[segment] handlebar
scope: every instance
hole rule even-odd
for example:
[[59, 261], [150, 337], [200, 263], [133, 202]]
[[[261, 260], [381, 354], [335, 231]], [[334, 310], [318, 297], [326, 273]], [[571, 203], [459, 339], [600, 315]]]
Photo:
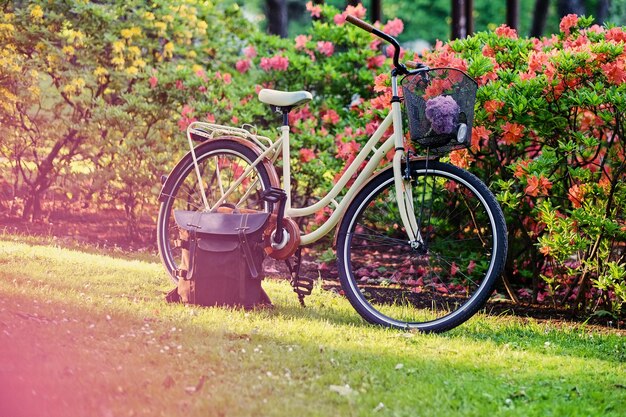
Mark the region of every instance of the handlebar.
[[399, 62], [400, 52], [400, 46], [398, 42], [395, 38], [390, 35], [386, 33], [381, 31], [372, 25], [352, 15], [347, 15], [345, 20], [364, 30], [371, 33], [393, 45], [394, 47], [393, 64], [396, 70], [400, 74], [407, 74], [408, 71], [405, 65]]

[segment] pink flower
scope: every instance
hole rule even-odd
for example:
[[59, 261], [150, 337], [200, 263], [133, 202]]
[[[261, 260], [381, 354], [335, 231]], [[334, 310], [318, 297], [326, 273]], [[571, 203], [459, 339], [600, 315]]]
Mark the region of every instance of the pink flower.
[[298, 35], [295, 39], [295, 47], [297, 50], [301, 50], [306, 48], [306, 43], [311, 40], [311, 36], [303, 35]]
[[320, 5], [314, 5], [313, 6], [312, 1], [310, 1], [306, 3], [306, 10], [310, 12], [312, 17], [315, 17], [320, 18], [322, 9]]
[[279, 55], [272, 58], [273, 62], [272, 64], [274, 69], [278, 71], [285, 71], [287, 70], [289, 65], [289, 61], [287, 57], [284, 57], [280, 55]]
[[380, 122], [378, 121], [373, 121], [366, 124], [366, 133], [370, 136], [372, 136], [378, 128], [380, 124]]
[[577, 25], [578, 21], [578, 16], [575, 14], [569, 14], [564, 17], [563, 18], [560, 23], [559, 28], [565, 35], [569, 35], [570, 33], [571, 28]]
[[203, 69], [199, 69], [194, 73], [205, 82], [209, 81], [204, 70]]
[[210, 123], [215, 123], [216, 120], [214, 115], [210, 113], [207, 113], [206, 118], [206, 120]]
[[455, 262], [453, 262], [451, 266], [450, 273], [451, 276], [455, 276], [458, 273], [459, 269]]
[[328, 57], [332, 56], [334, 52], [334, 46], [331, 42], [327, 41], [319, 41], [317, 44], [317, 50], [324, 55]]
[[384, 31], [387, 33], [392, 36], [397, 36], [401, 33], [403, 32], [404, 26], [403, 22], [399, 18], [395, 18], [395, 19], [388, 21], [386, 25], [384, 27]]
[[336, 14], [333, 19], [335, 24], [339, 26], [343, 25], [345, 23], [346, 19], [346, 15], [343, 13], [339, 14]]
[[250, 60], [247, 59], [243, 60], [238, 60], [235, 66], [238, 72], [242, 73], [242, 74], [248, 71], [251, 65]]
[[149, 79], [149, 83], [151, 87], [151, 88], [155, 88], [157, 85], [158, 84], [158, 80], [156, 76], [154, 75], [152, 75]]
[[177, 80], [175, 84], [176, 88], [176, 89], [180, 90], [184, 90], [185, 88], [185, 87], [182, 80]]
[[184, 104], [182, 111], [181, 110], [181, 115], [184, 117], [186, 117], [193, 113], [193, 111], [194, 111], [192, 107], [186, 104], [185, 106]]
[[275, 70], [280, 71], [286, 71], [288, 67], [289, 63], [288, 58], [278, 55], [273, 57], [269, 58], [261, 58], [260, 67], [265, 71]]
[[366, 10], [360, 2], [357, 6], [347, 6], [345, 13], [348, 15], [352, 15], [356, 17], [361, 19], [365, 18], [366, 14]]
[[239, 120], [236, 116], [232, 116], [231, 121], [232, 123], [236, 125], [239, 124]]
[[467, 268], [467, 272], [470, 276], [472, 274], [476, 266], [476, 262], [474, 260], [470, 260], [470, 261]]
[[248, 59], [252, 59], [256, 57], [257, 56], [257, 52], [254, 46], [249, 46], [243, 49], [244, 54]]
[[223, 80], [226, 85], [229, 85], [232, 81], [232, 77], [230, 73], [225, 73], [222, 77]]

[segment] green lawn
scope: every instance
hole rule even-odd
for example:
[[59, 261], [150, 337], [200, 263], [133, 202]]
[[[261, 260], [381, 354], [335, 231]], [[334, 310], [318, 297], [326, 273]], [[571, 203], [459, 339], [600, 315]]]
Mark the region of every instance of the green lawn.
[[623, 416], [626, 405], [626, 340], [620, 333], [600, 334], [579, 326], [570, 328], [520, 319], [479, 315], [460, 327], [443, 335], [427, 335], [387, 330], [365, 324], [342, 297], [316, 289], [303, 310], [286, 282], [270, 280], [264, 285], [276, 306], [272, 311], [247, 311], [195, 308], [165, 304], [162, 296], [172, 287], [158, 261], [137, 260], [21, 243], [6, 236], [0, 242], [0, 417], [51, 416], [433, 416]]

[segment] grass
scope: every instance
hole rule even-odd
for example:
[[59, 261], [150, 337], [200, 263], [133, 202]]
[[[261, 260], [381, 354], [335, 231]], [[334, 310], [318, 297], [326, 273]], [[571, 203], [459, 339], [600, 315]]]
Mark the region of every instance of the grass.
[[460, 327], [440, 336], [387, 330], [365, 324], [342, 297], [316, 289], [303, 310], [286, 282], [272, 279], [263, 284], [276, 308], [250, 312], [219, 308], [194, 308], [164, 303], [163, 296], [172, 287], [157, 260], [136, 260], [13, 241], [4, 236], [0, 243], [0, 416], [51, 416], [383, 416], [622, 416], [626, 405], [626, 339], [617, 332], [601, 334], [580, 326], [566, 327], [520, 319], [479, 315]]

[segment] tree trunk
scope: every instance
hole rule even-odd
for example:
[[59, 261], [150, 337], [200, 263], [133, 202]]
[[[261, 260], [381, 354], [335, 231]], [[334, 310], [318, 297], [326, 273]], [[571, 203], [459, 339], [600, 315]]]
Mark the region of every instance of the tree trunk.
[[605, 20], [608, 18], [610, 6], [610, 0], [599, 0], [597, 6], [596, 18], [596, 22], [600, 25], [604, 24]]
[[575, 14], [580, 16], [585, 14], [585, 6], [583, 0], [558, 0], [557, 4], [557, 8], [559, 17], [563, 17], [569, 14]]
[[506, 17], [506, 25], [513, 29], [519, 30], [519, 11], [520, 7], [519, 0], [507, 0]]
[[550, 0], [536, 0], [534, 9], [533, 18], [532, 24], [530, 32], [530, 36], [538, 38], [542, 36], [545, 28]]
[[465, 38], [467, 35], [466, 3], [466, 0], [452, 0], [452, 4], [451, 11], [452, 11], [451, 36], [452, 39], [458, 39]]
[[466, 27], [466, 35], [471, 35], [474, 31], [473, 11], [474, 9], [474, 0], [465, 0], [465, 5]]
[[288, 22], [287, 7], [286, 0], [266, 0], [266, 15], [268, 23], [268, 31], [270, 34], [277, 35], [283, 38], [287, 37]]

